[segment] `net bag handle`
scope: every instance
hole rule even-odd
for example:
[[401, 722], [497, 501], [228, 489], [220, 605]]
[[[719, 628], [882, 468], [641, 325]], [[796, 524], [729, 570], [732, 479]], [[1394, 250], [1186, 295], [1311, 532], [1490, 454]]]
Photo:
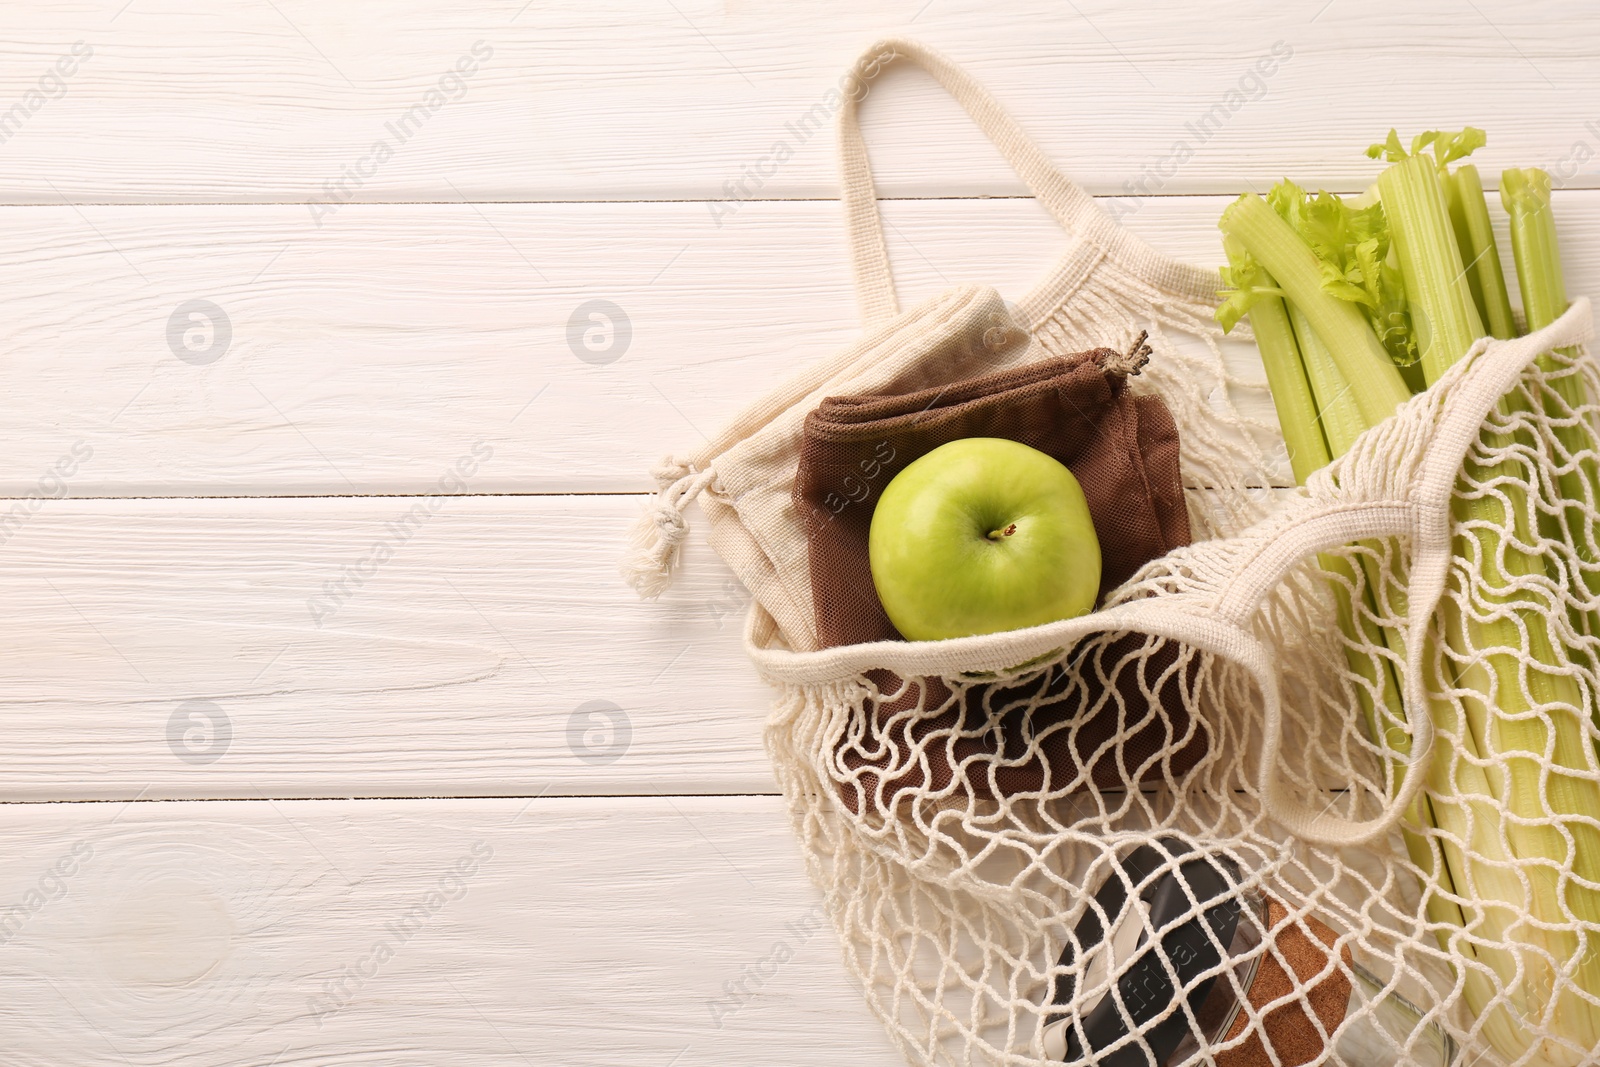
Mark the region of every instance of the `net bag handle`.
[[892, 37], [879, 40], [864, 51], [845, 77], [843, 102], [838, 119], [842, 194], [847, 238], [864, 321], [870, 328], [895, 317], [899, 310], [870, 163], [857, 113], [871, 83], [887, 66], [904, 59], [927, 72], [963, 107], [977, 126], [994, 144], [1036, 198], [1067, 231], [1090, 242], [1160, 288], [1213, 301], [1218, 284], [1216, 273], [1178, 262], [1158, 252], [1115, 223], [1081, 187], [1067, 178], [989, 93], [961, 67], [937, 51], [912, 40]]

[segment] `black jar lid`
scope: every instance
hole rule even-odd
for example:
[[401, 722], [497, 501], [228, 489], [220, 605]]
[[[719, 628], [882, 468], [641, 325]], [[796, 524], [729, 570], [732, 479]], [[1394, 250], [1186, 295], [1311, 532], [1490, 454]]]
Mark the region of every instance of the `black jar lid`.
[[[1198, 976], [1218, 969], [1247, 905], [1241, 899], [1239, 866], [1227, 857], [1206, 854], [1179, 836], [1166, 836], [1121, 856], [1112, 875], [1095, 892], [1096, 907], [1087, 908], [1059, 957], [1062, 968], [1074, 967], [1076, 944], [1086, 954], [1106, 940], [1102, 914], [1112, 921], [1114, 937], [1124, 922], [1138, 923], [1137, 944], [1116, 983], [1116, 995], [1109, 991], [1077, 1014], [1077, 1026], [1065, 1012], [1046, 1017], [1046, 1027], [1065, 1022], [1065, 1063], [1092, 1061], [1096, 1067], [1164, 1067], [1192, 1028], [1182, 1009], [1154, 1023], [1183, 994], [1192, 1012], [1198, 1013], [1221, 972], [1197, 981]], [[1057, 978], [1052, 999], [1058, 1005], [1071, 1004], [1078, 980], [1070, 972]], [[1128, 897], [1135, 893], [1150, 909], [1147, 925]], [[1129, 1035], [1130, 1025], [1142, 1037], [1105, 1051]]]

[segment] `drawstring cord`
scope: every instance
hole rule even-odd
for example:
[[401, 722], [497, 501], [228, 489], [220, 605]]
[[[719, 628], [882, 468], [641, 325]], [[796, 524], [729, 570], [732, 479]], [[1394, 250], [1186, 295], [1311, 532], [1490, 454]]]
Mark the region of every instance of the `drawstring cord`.
[[668, 456], [651, 472], [660, 489], [632, 528], [628, 549], [620, 565], [621, 577], [643, 598], [652, 599], [661, 595], [671, 584], [673, 570], [679, 559], [681, 546], [688, 534], [688, 524], [683, 514], [689, 503], [715, 479], [715, 470], [710, 468], [695, 473], [687, 462]]
[[1148, 331], [1141, 331], [1126, 353], [1111, 354], [1101, 359], [1104, 370], [1124, 376], [1137, 376], [1149, 362], [1152, 354], [1152, 349], [1148, 342]]

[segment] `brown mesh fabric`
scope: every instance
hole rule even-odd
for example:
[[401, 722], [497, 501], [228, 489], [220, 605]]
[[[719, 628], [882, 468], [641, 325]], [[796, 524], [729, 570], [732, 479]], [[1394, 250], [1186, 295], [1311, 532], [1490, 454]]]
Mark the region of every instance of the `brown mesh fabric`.
[[1180, 646], [1132, 633], [1085, 642], [1063, 662], [1008, 684], [974, 684], [955, 694], [939, 677], [904, 680], [884, 669], [867, 672], [879, 695], [867, 702], [871, 718], [838, 746], [839, 793], [851, 811], [859, 813], [863, 797], [880, 810], [892, 810], [900, 796], [947, 789], [960, 772], [963, 792], [984, 799], [1079, 790], [1091, 785], [1104, 791], [1125, 788], [1131, 783], [1177, 777], [1193, 767], [1208, 750], [1208, 734], [1182, 710], [1195, 685], [1196, 659], [1180, 664]]
[[1179, 475], [1177, 430], [1164, 403], [1156, 396], [1133, 397], [1125, 387], [1120, 354], [1101, 349], [1066, 357], [1053, 357], [1022, 367], [943, 387], [904, 394], [829, 398], [807, 416], [793, 498], [806, 527], [819, 648], [900, 638], [875, 595], [866, 547], [872, 514], [884, 486], [909, 463], [944, 444], [968, 437], [1000, 437], [1026, 444], [1056, 458], [1071, 470], [1082, 486], [1101, 543], [1102, 594], [1126, 580], [1143, 564], [1189, 541], [1189, 524]]

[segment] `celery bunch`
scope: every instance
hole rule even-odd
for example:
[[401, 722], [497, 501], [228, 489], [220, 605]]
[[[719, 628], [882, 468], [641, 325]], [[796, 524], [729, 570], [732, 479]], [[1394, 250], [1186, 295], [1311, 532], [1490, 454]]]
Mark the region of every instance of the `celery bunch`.
[[[1453, 693], [1422, 708], [1402, 708], [1395, 664], [1405, 662], [1400, 635], [1374, 623], [1374, 590], [1404, 584], [1402, 575], [1380, 575], [1376, 553], [1361, 553], [1362, 579], [1347, 556], [1325, 553], [1320, 562], [1343, 596], [1337, 621], [1348, 638], [1361, 715], [1375, 744], [1388, 755], [1391, 787], [1408, 752], [1406, 716], [1431, 715], [1440, 739], [1423, 798], [1408, 815], [1407, 851], [1438, 887], [1426, 894], [1429, 916], [1447, 950], [1469, 963], [1459, 969], [1467, 1002], [1491, 1044], [1507, 1058], [1566, 1065], [1599, 1045], [1600, 945], [1573, 930], [1572, 918], [1600, 925], [1600, 789], [1586, 723], [1596, 712], [1571, 665], [1600, 656], [1559, 645], [1547, 622], [1561, 602], [1544, 593], [1576, 580], [1600, 595], [1600, 550], [1585, 517], [1600, 499], [1589, 431], [1574, 410], [1587, 403], [1580, 378], [1568, 373], [1551, 378], [1544, 404], [1560, 448], [1585, 462], [1565, 463], [1554, 487], [1567, 503], [1529, 500], [1521, 470], [1508, 461], [1492, 468], [1469, 457], [1466, 480], [1496, 490], [1457, 497], [1452, 591], [1472, 594], [1475, 612], [1451, 596], [1440, 602], [1441, 662], [1455, 676], [1431, 679], [1433, 691]], [[1229, 262], [1218, 320], [1228, 329], [1248, 312], [1259, 345], [1297, 481], [1349, 448], [1358, 434], [1387, 417], [1412, 393], [1437, 381], [1481, 335], [1509, 338], [1517, 331], [1479, 175], [1463, 159], [1486, 140], [1471, 127], [1455, 133], [1427, 132], [1405, 147], [1395, 132], [1367, 153], [1390, 163], [1366, 195], [1352, 201], [1282, 182], [1265, 199], [1248, 193], [1228, 207], [1219, 222]], [[1527, 326], [1537, 330], [1567, 309], [1546, 174], [1530, 170], [1505, 172], [1502, 184]], [[1536, 553], [1538, 532], [1576, 541], [1581, 574]], [[1600, 641], [1600, 618], [1573, 618], [1579, 632]], [[1514, 434], [1487, 443], [1498, 451], [1534, 445]], [[1380, 660], [1355, 649], [1385, 647], [1393, 655]], [[1561, 1039], [1537, 1040], [1530, 1025]]]

